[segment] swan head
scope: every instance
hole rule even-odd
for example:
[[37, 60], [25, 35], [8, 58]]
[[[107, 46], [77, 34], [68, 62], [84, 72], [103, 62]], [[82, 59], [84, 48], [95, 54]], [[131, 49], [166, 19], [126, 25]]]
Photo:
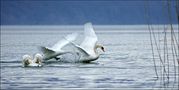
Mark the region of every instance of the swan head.
[[104, 46], [103, 45], [97, 44], [96, 47], [96, 49], [99, 48], [104, 52], [105, 52]]
[[104, 47], [102, 45], [101, 49], [104, 53], [105, 52]]
[[25, 55], [21, 58], [23, 58], [22, 63], [23, 63], [23, 67], [27, 67], [28, 65], [32, 63], [32, 57], [31, 59], [30, 55]]
[[41, 54], [37, 53], [38, 54], [35, 54], [34, 60], [36, 61], [34, 62], [41, 65], [43, 57]]

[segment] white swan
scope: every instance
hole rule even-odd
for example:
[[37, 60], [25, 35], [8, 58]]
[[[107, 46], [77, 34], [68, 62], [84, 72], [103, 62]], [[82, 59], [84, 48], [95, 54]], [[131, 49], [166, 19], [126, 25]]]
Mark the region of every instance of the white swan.
[[[66, 37], [59, 41], [53, 46], [51, 48], [45, 47], [41, 47], [41, 50], [44, 56], [43, 55], [43, 60], [48, 60], [54, 58], [57, 60], [58, 59], [60, 58], [57, 58], [57, 56], [62, 55], [68, 53], [72, 53], [69, 51], [65, 51], [61, 49], [66, 46], [66, 45], [70, 43], [70, 41], [74, 41], [76, 38], [78, 34], [77, 33], [73, 33], [66, 36]], [[66, 40], [67, 39], [69, 40]]]
[[24, 59], [22, 61], [23, 67], [41, 67], [42, 65], [42, 55], [37, 53], [34, 57], [34, 59], [31, 59], [33, 58], [29, 55], [24, 55], [22, 58]]
[[[70, 41], [73, 46], [77, 49], [77, 52], [80, 57], [79, 56], [79, 61], [77, 62], [88, 62], [93, 61], [98, 59], [100, 55], [98, 51], [96, 50], [99, 48], [104, 52], [105, 52], [104, 49], [104, 47], [102, 45], [98, 44], [97, 43], [98, 39], [95, 33], [91, 23], [86, 23], [84, 26], [84, 35], [85, 37], [82, 43], [80, 44], [82, 45], [78, 45]], [[67, 40], [69, 39], [67, 38], [66, 38]]]

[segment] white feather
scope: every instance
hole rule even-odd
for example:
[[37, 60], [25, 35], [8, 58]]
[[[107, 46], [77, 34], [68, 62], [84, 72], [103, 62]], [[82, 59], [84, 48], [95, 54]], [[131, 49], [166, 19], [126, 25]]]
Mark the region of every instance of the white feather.
[[[61, 51], [63, 47], [67, 45], [68, 43], [69, 45], [69, 41], [72, 41], [74, 41], [78, 35], [77, 33], [73, 33], [71, 34], [70, 34], [65, 37], [61, 40], [60, 40], [54, 45], [53, 45], [51, 49], [54, 51]], [[70, 40], [68, 41], [66, 39]]]
[[61, 40], [59, 41], [54, 45], [50, 48], [46, 47], [41, 47], [41, 51], [42, 51], [44, 55], [43, 59], [45, 60], [49, 60], [50, 59], [55, 58], [60, 55], [65, 54], [70, 52], [68, 51], [64, 51], [61, 49], [70, 43], [70, 42], [75, 40], [78, 35], [77, 33], [74, 33], [70, 34], [65, 37]]
[[86, 23], [84, 26], [84, 33], [85, 37], [83, 41], [80, 46], [85, 49], [86, 52], [90, 54], [94, 54], [95, 53], [94, 50], [96, 44], [98, 40], [93, 28], [92, 24], [90, 23]]
[[86, 23], [84, 26], [84, 35], [85, 37], [82, 43], [80, 44], [82, 45], [78, 45], [72, 42], [71, 43], [77, 50], [78, 53], [80, 53], [79, 57], [80, 55], [80, 57], [79, 61], [82, 62], [86, 62], [93, 61], [99, 58], [99, 55], [96, 51], [98, 44], [97, 46], [97, 42], [98, 40], [93, 28], [91, 23]]

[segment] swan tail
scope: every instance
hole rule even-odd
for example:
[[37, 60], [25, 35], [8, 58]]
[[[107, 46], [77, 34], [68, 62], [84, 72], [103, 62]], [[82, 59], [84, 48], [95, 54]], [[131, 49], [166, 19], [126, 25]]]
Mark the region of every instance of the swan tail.
[[41, 46], [40, 49], [44, 55], [44, 59], [43, 57], [44, 60], [48, 60], [49, 57], [50, 59], [50, 55], [51, 57], [54, 53], [55, 55], [55, 51], [46, 47]]
[[40, 47], [42, 52], [45, 54], [49, 54], [54, 53], [56, 52], [46, 47], [42, 47], [44, 46]]

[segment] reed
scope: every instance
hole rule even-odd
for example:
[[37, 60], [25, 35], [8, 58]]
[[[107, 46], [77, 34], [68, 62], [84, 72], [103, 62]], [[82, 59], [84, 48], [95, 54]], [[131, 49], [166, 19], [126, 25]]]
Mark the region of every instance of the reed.
[[[177, 0], [175, 1], [176, 7], [176, 13], [178, 24], [178, 31], [177, 29], [178, 35], [176, 32], [173, 27], [172, 18], [173, 16], [171, 10], [174, 8], [171, 8], [172, 2], [174, 1], [168, 0], [167, 1], [163, 1], [163, 15], [167, 15], [164, 17], [167, 18], [168, 22], [167, 24], [164, 24], [163, 29], [164, 30], [163, 33], [159, 33], [159, 31], [158, 29], [158, 33], [155, 33], [156, 28], [153, 27], [151, 21], [154, 18], [150, 18], [150, 15], [152, 15], [150, 12], [150, 2], [148, 1], [147, 0], [144, 6], [145, 6], [145, 17], [148, 25], [148, 29], [150, 36], [150, 42], [152, 54], [154, 66], [154, 69], [157, 79], [160, 83], [160, 87], [163, 88], [179, 88], [178, 86], [179, 86], [179, 64], [179, 11], [179, 1]], [[168, 13], [165, 13], [166, 12]], [[162, 40], [164, 41], [161, 41]]]

